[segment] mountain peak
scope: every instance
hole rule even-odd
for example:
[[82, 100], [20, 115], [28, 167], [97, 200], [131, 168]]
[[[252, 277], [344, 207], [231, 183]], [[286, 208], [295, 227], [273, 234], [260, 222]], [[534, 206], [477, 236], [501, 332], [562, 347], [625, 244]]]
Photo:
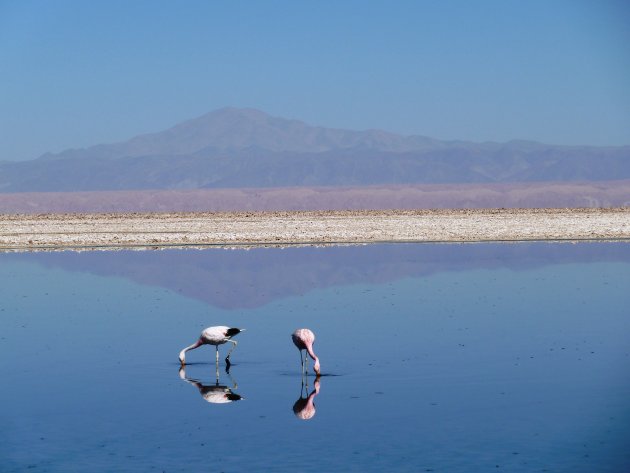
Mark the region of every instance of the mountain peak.
[[235, 123], [239, 121], [248, 121], [263, 122], [276, 118], [260, 110], [253, 108], [224, 107], [206, 113], [200, 116], [183, 122], [173, 127], [174, 128], [188, 123], [214, 121], [229, 121]]
[[207, 115], [237, 116], [252, 119], [259, 119], [270, 118], [270, 115], [258, 109], [244, 107], [246, 108], [232, 107], [228, 106], [211, 111], [206, 114]]
[[439, 141], [421, 137], [399, 135], [379, 130], [355, 131], [312, 126], [298, 120], [275, 117], [254, 108], [224, 107], [178, 124], [161, 132], [140, 135], [125, 142], [108, 145], [99, 145], [86, 149], [68, 150], [58, 154], [45, 154], [40, 159], [48, 160], [75, 157], [83, 153], [92, 157], [107, 158], [159, 155], [177, 156], [193, 154], [205, 149], [230, 150], [260, 149], [273, 152], [290, 153], [314, 153], [355, 148], [359, 149], [394, 152], [413, 151], [440, 144]]

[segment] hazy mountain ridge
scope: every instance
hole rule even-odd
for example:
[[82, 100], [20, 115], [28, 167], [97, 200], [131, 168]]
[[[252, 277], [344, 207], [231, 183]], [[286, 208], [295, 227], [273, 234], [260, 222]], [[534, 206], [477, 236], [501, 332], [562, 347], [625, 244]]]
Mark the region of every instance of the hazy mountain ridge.
[[332, 186], [356, 186], [390, 184], [522, 182], [545, 181], [590, 181], [630, 179], [630, 147], [557, 146], [516, 140], [505, 143], [481, 143], [441, 141], [420, 136], [404, 136], [377, 130], [352, 131], [310, 126], [300, 121], [273, 117], [257, 110], [225, 108], [179, 124], [163, 132], [141, 135], [122, 143], [69, 150], [56, 154], [46, 154], [33, 161], [0, 163], [0, 192], [226, 188], [237, 187]]
[[125, 142], [108, 145], [99, 145], [89, 148], [67, 150], [57, 154], [47, 153], [38, 159], [64, 159], [78, 157], [83, 155], [93, 158], [115, 158], [159, 155], [178, 156], [194, 154], [205, 149], [216, 151], [233, 151], [257, 148], [278, 152], [314, 153], [338, 149], [363, 148], [394, 152], [417, 150], [427, 147], [441, 146], [442, 142], [421, 136], [403, 136], [378, 130], [356, 131], [310, 126], [298, 120], [273, 117], [255, 109], [223, 108], [181, 123], [161, 132], [139, 135]]

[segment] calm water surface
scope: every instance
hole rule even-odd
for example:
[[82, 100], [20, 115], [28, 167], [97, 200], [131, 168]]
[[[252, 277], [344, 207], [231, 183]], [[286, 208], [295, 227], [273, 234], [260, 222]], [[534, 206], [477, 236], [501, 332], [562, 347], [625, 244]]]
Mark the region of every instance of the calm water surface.
[[[464, 471], [630, 472], [630, 243], [530, 244], [413, 245], [241, 250], [179, 250], [0, 255], [0, 471], [298, 471]], [[203, 327], [222, 324], [244, 327], [228, 374], [222, 361], [217, 382], [212, 346], [190, 352], [185, 372], [179, 372], [178, 350], [194, 342]], [[310, 420], [303, 420], [315, 382], [302, 386], [298, 352], [289, 339], [293, 329], [304, 326], [313, 329], [324, 375], [311, 399], [315, 410]], [[245, 400], [216, 404], [216, 393], [229, 388]]]

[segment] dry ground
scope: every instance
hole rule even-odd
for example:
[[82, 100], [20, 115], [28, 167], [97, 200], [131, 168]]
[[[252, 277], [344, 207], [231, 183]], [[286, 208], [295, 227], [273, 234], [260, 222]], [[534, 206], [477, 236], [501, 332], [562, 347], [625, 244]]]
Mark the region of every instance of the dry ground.
[[360, 211], [264, 212], [108, 214], [74, 214], [0, 215], [0, 250], [33, 250], [42, 249], [139, 247], [213, 245], [260, 245], [439, 241], [450, 242], [493, 241], [630, 239], [630, 207], [609, 209], [515, 209]]
[[353, 187], [306, 187], [219, 189], [199, 189], [73, 192], [0, 193], [0, 213], [13, 213], [36, 214], [40, 213], [161, 212], [287, 211], [291, 210], [312, 211], [318, 210], [409, 209], [529, 208], [601, 208], [630, 206], [630, 180], [600, 182], [548, 182], [453, 184], [382, 185]]

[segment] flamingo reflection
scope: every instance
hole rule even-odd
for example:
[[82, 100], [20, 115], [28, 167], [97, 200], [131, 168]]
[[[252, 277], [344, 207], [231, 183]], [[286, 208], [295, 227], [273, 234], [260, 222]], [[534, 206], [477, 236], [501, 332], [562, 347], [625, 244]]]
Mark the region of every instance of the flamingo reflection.
[[302, 388], [299, 399], [293, 404], [293, 411], [296, 417], [302, 420], [308, 420], [315, 416], [316, 410], [314, 402], [314, 397], [319, 394], [321, 383], [321, 378], [317, 377], [314, 383], [314, 390], [308, 395], [308, 384], [304, 382], [304, 376], [302, 382]]
[[216, 376], [216, 380], [214, 385], [205, 385], [200, 381], [186, 376], [185, 366], [180, 366], [179, 373], [180, 378], [188, 383], [193, 385], [198, 388], [199, 392], [205, 401], [214, 404], [222, 404], [242, 400], [244, 398], [231, 390], [239, 388], [229, 372], [229, 368], [225, 370], [233, 385], [232, 388], [219, 384], [219, 374], [217, 369]]

